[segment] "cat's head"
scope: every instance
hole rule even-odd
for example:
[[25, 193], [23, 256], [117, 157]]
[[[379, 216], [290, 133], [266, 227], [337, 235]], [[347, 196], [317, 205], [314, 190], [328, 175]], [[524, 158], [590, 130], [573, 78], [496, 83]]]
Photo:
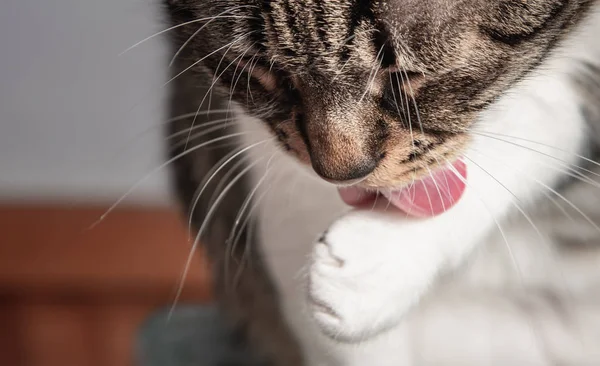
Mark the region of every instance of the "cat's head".
[[469, 143], [469, 129], [484, 110], [508, 89], [538, 66], [593, 1], [581, 0], [211, 0], [166, 0], [175, 25], [182, 25], [175, 30], [183, 66], [194, 65], [192, 71], [208, 72], [222, 90], [231, 93], [233, 99], [267, 124], [285, 149], [313, 167], [323, 178], [336, 183], [359, 182], [366, 187], [396, 187], [458, 157]]

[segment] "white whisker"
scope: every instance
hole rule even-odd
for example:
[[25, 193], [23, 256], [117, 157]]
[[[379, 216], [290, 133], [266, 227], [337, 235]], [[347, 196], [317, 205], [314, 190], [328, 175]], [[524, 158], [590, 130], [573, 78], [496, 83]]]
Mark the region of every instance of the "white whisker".
[[[200, 32], [214, 21], [218, 19], [228, 18], [230, 17], [224, 17], [221, 15], [246, 7], [252, 7], [248, 6], [241, 5], [231, 8], [227, 9], [211, 19], [203, 25], [190, 36], [180, 47], [176, 52], [172, 58], [169, 63], [169, 68], [173, 65], [176, 59], [183, 50]], [[256, 18], [245, 16], [231, 16], [231, 18], [242, 19], [254, 19]]]
[[208, 179], [205, 180], [199, 192], [195, 197], [192, 205], [190, 211], [188, 223], [188, 228], [191, 229], [192, 225], [193, 218], [193, 214], [201, 196], [212, 180], [221, 170], [237, 157], [253, 148], [258, 146], [271, 140], [267, 139], [253, 144], [241, 149], [233, 154], [229, 157], [221, 164], [218, 167], [211, 175], [210, 171], [209, 174]]
[[209, 57], [228, 47], [233, 43], [239, 42], [245, 37], [254, 32], [250, 32], [245, 34], [238, 37], [231, 42], [225, 45], [220, 47], [199, 59], [178, 73], [163, 84], [161, 88], [165, 87], [173, 81], [188, 71], [201, 63]]
[[136, 189], [149, 179], [149, 178], [177, 160], [190, 153], [203, 147], [219, 141], [248, 134], [248, 132], [239, 132], [223, 136], [221, 136], [188, 149], [170, 159], [151, 171], [133, 185], [114, 203], [101, 215], [99, 219], [89, 226], [87, 230], [91, 230], [101, 222], [122, 202]]
[[[176, 25], [160, 31], [149, 36], [134, 44], [117, 55], [121, 56], [135, 48], [143, 43], [172, 30], [191, 24], [214, 19], [216, 17], [206, 17], [189, 21]], [[230, 16], [225, 18], [237, 18], [241, 16]]]
[[[236, 59], [243, 57], [241, 55], [235, 58], [219, 75], [216, 79], [213, 76], [213, 81], [211, 85], [205, 94], [198, 106], [197, 112], [201, 112], [200, 111], [204, 103], [209, 92], [212, 93], [212, 90], [215, 85], [225, 71], [234, 63]], [[225, 56], [232, 46], [233, 42], [225, 52], [221, 59], [221, 61], [222, 61]], [[194, 125], [196, 121], [198, 116], [195, 116], [192, 122], [192, 126]], [[188, 138], [186, 142], [186, 148], [189, 141], [190, 137], [188, 133]], [[207, 114], [210, 113], [210, 102], [209, 104]], [[217, 72], [220, 65], [220, 61], [218, 68], [217, 66]]]
[[402, 69], [404, 74], [406, 78], [406, 82], [405, 85], [407, 85], [409, 89], [409, 93], [410, 93], [413, 104], [420, 129], [422, 134], [424, 134], [424, 132], [420, 115], [416, 100], [414, 96], [414, 92], [410, 83], [409, 77], [407, 72], [404, 66], [402, 64]]
[[223, 190], [217, 199], [212, 205], [208, 211], [201, 226], [197, 233], [184, 267], [183, 274], [174, 299], [173, 304], [170, 310], [168, 318], [170, 318], [181, 296], [186, 278], [199, 243], [200, 238], [206, 228], [206, 226], [211, 219], [216, 209], [229, 190], [248, 172], [257, 164], [264, 159], [261, 158], [249, 165], [236, 176]]
[[479, 136], [485, 137], [499, 141], [531, 151], [550, 158], [556, 160], [560, 161], [567, 164], [572, 165], [586, 172], [596, 176], [600, 177], [600, 174], [595, 172], [573, 164], [567, 162], [557, 157], [532, 148], [527, 146], [522, 145], [511, 141], [496, 137], [491, 135], [505, 136], [505, 137], [532, 143], [546, 147], [560, 152], [565, 153], [583, 160], [596, 166], [600, 168], [600, 163], [579, 154], [546, 144], [532, 140], [529, 140], [507, 135], [492, 133], [487, 131], [481, 132], [471, 130], [470, 132]]
[[450, 162], [446, 159], [447, 167], [452, 173], [458, 179], [464, 184], [476, 193], [478, 199], [482, 204], [487, 211], [494, 222], [501, 236], [506, 247], [508, 253], [522, 286], [524, 286], [524, 283], [522, 271], [514, 254], [513, 250], [508, 241], [507, 237], [503, 228], [500, 224], [498, 220], [492, 212], [481, 196], [479, 192], [468, 183]]

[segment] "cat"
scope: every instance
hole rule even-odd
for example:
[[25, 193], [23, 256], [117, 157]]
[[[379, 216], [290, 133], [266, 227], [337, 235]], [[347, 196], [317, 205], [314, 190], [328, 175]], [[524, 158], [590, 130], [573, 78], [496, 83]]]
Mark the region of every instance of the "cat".
[[164, 0], [173, 52], [170, 109], [175, 188], [191, 225], [211, 260], [216, 298], [243, 344], [248, 345], [260, 365], [600, 365], [600, 178], [600, 40], [600, 1], [594, 0]]

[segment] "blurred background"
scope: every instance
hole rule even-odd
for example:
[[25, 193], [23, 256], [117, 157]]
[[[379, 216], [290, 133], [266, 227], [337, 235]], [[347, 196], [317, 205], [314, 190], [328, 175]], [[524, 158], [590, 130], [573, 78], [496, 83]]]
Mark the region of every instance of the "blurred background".
[[[164, 161], [162, 132], [166, 91], [162, 86], [167, 79], [166, 49], [163, 37], [156, 37], [121, 55], [122, 51], [164, 28], [158, 0], [1, 0], [0, 5], [0, 365], [79, 365], [134, 365], [136, 335], [141, 324], [155, 311], [171, 305], [190, 248], [186, 228], [174, 206], [169, 187], [168, 170], [147, 174]], [[206, 266], [198, 254], [187, 278], [182, 303], [207, 302]], [[141, 179], [145, 179], [116, 209], [99, 222], [103, 212]]]

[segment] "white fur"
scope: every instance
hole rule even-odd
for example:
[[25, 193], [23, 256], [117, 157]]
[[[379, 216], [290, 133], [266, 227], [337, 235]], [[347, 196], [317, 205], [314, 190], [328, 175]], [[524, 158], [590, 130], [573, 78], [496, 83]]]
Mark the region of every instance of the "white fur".
[[[301, 340], [310, 365], [552, 365], [600, 365], [600, 298], [591, 290], [600, 284], [600, 249], [583, 258], [558, 252], [547, 234], [557, 223], [550, 218], [543, 222], [533, 203], [547, 195], [566, 165], [559, 162], [574, 163], [588, 132], [579, 114], [578, 97], [568, 77], [575, 59], [600, 60], [600, 43], [595, 38], [600, 32], [600, 16], [597, 12], [573, 37], [531, 77], [515, 87], [481, 117], [474, 131], [507, 135], [541, 143], [536, 144], [497, 135], [493, 138], [474, 133], [472, 147], [467, 153], [468, 187], [461, 201], [446, 214], [426, 220], [403, 219], [396, 214], [373, 210], [351, 211], [343, 205], [333, 187], [318, 180], [287, 156], [281, 156], [271, 166], [257, 168], [254, 175], [257, 182], [269, 171], [262, 185], [268, 191], [260, 207], [260, 232], [266, 258], [281, 294], [286, 317]], [[560, 318], [549, 304], [546, 291], [552, 291], [555, 302], [570, 304], [565, 311], [569, 321]], [[261, 131], [248, 138], [249, 142], [269, 136], [257, 121], [243, 120], [244, 129]], [[268, 151], [255, 151], [260, 157], [278, 149], [272, 145]], [[360, 344], [347, 344], [346, 340], [365, 340]]]

